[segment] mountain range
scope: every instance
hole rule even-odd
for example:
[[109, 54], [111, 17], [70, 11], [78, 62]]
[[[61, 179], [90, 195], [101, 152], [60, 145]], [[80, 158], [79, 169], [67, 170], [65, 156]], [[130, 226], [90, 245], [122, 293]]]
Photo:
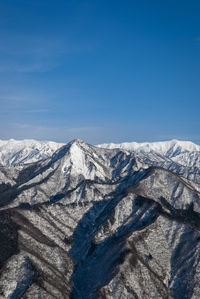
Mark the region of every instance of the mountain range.
[[74, 140], [67, 144], [29, 140], [19, 141], [18, 140], [0, 141], [0, 294], [0, 298], [76, 298], [88, 299], [93, 298], [143, 298], [175, 298], [196, 299], [200, 297], [200, 147], [192, 142], [174, 140], [154, 143], [137, 143], [107, 144], [92, 146], [80, 140]]

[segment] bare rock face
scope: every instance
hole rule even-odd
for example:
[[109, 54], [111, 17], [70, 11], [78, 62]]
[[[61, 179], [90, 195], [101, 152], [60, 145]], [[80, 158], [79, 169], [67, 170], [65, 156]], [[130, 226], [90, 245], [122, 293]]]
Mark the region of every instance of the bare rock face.
[[198, 164], [191, 165], [193, 155], [186, 154], [190, 164], [185, 166], [187, 159], [182, 164], [172, 159], [175, 148], [177, 155], [185, 157], [183, 152], [175, 147], [159, 154], [155, 152], [140, 153], [121, 149], [106, 149], [89, 145], [79, 140], [75, 140], [66, 145], [58, 147], [52, 156], [28, 164], [0, 167], [0, 298], [43, 298], [74, 298], [81, 299], [97, 298], [148, 299], [173, 298], [198, 299], [200, 295], [200, 222], [199, 171]]

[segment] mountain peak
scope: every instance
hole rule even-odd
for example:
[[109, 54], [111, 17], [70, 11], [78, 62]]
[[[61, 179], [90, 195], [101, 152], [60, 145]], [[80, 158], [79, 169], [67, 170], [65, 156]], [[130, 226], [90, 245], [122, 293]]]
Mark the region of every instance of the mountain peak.
[[[161, 298], [179, 298], [181, 293], [187, 298], [198, 298], [200, 287], [199, 280], [199, 254], [200, 250], [199, 233], [199, 222], [200, 212], [199, 195], [200, 167], [199, 152], [191, 151], [199, 147], [191, 143], [174, 140], [157, 143], [123, 143], [124, 148], [129, 147], [130, 152], [118, 149], [109, 150], [91, 146], [78, 138], [65, 145], [47, 142], [26, 141], [10, 141], [0, 147], [0, 157], [12, 165], [43, 159], [43, 161], [17, 167], [0, 167], [0, 184], [0, 235], [2, 243], [0, 247], [0, 265], [1, 269], [0, 286], [2, 298], [50, 298], [109, 298], [111, 293], [113, 299], [121, 297], [150, 299]], [[185, 160], [186, 167], [182, 164]], [[188, 167], [190, 162], [193, 167]], [[130, 147], [136, 154], [131, 152]]]
[[88, 144], [83, 141], [84, 140], [79, 139], [74, 139], [67, 144], [72, 145], [85, 145]]

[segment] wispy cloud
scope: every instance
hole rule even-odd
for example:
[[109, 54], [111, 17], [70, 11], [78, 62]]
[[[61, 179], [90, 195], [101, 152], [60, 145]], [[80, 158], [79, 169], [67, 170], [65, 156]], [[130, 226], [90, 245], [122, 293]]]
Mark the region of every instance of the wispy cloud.
[[0, 101], [13, 102], [14, 101], [15, 102], [19, 102], [24, 101], [24, 98], [19, 96], [0, 96]]
[[[21, 38], [18, 40], [11, 40], [9, 36], [6, 40], [5, 44], [2, 44], [0, 48], [0, 72], [18, 72], [22, 73], [33, 72], [45, 72], [55, 68], [61, 63], [61, 57], [64, 52], [64, 46], [56, 40], [51, 43], [47, 40], [40, 40], [29, 38]], [[55, 42], [57, 46], [53, 46]], [[0, 38], [2, 40], [1, 35]]]
[[163, 135], [149, 134], [149, 132], [145, 135], [133, 130], [133, 128], [128, 128], [124, 127], [116, 128], [96, 126], [68, 127], [58, 127], [38, 125], [34, 125], [26, 123], [15, 123], [11, 124], [4, 124], [2, 127], [0, 124], [0, 139], [8, 139], [12, 138], [17, 139], [29, 139], [46, 140], [50, 140], [58, 142], [62, 142], [66, 143], [74, 139], [78, 138], [92, 144], [97, 144], [109, 142], [113, 142], [117, 143], [122, 142], [129, 142], [133, 141], [142, 142], [149, 141], [147, 142], [163, 141], [173, 139], [185, 140], [189, 140], [195, 143], [200, 144], [199, 136], [190, 136], [190, 137], [179, 135]]
[[4, 125], [3, 129], [0, 125], [0, 139], [8, 139], [12, 138], [19, 139], [29, 139], [46, 140], [50, 140], [60, 142], [67, 142], [73, 139], [79, 138], [88, 142], [99, 143], [99, 136], [103, 134], [104, 128], [100, 127], [49, 127], [36, 125], [32, 125], [24, 123], [24, 124], [15, 123], [15, 124]]
[[23, 63], [18, 63], [20, 64], [14, 63], [9, 65], [9, 64], [2, 63], [4, 64], [0, 64], [0, 71], [1, 73], [5, 72], [22, 73], [30, 73], [37, 72], [41, 73], [49, 71], [59, 66], [59, 63], [46, 62], [34, 63], [36, 62], [31, 63], [27, 63], [25, 62]]
[[[51, 101], [55, 98], [59, 96], [59, 91], [53, 91], [46, 89], [44, 90], [41, 86], [40, 88], [39, 86], [37, 90], [34, 86], [25, 86], [25, 84], [21, 86], [14, 82], [12, 85], [8, 84], [0, 84], [0, 101], [3, 105], [4, 108], [8, 108], [9, 109], [12, 107], [16, 108], [16, 105], [24, 110], [30, 111], [35, 110], [40, 110], [44, 112], [45, 109], [45, 111], [49, 108], [45, 105], [51, 105]], [[14, 104], [15, 102], [15, 106], [11, 106], [11, 104]]]
[[49, 109], [29, 109], [31, 110], [27, 110], [24, 112], [29, 113], [44, 113], [49, 112]]
[[0, 47], [0, 72], [17, 72], [21, 73], [42, 72], [46, 72], [51, 70], [63, 64], [63, 59], [65, 59], [68, 55], [91, 51], [94, 45], [87, 44], [74, 44], [65, 38], [61, 38], [53, 36], [50, 37], [46, 36], [29, 35], [12, 33], [13, 32], [0, 32], [0, 38], [1, 42]]

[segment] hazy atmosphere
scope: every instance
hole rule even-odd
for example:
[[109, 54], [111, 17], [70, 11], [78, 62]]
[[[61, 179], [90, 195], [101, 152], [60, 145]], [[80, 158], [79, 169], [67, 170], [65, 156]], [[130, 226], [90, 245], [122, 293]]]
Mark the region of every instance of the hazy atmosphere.
[[199, 144], [200, 119], [199, 115], [200, 107], [200, 4], [200, 0], [137, 1], [133, 0], [117, 1], [93, 0], [87, 1], [77, 0], [0, 0], [0, 9], [0, 139], [22, 139], [29, 138], [67, 142], [76, 137], [93, 144], [105, 142], [144, 141], [155, 141], [173, 139], [190, 140]]

